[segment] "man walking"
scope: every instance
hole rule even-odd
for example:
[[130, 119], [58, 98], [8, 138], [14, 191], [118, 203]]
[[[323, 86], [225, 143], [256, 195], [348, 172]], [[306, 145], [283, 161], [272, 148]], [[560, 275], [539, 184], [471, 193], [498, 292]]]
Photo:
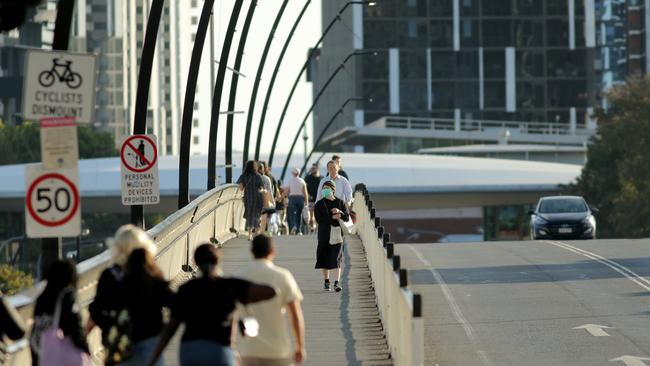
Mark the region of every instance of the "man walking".
[[298, 234], [301, 226], [302, 216], [302, 211], [305, 206], [307, 206], [308, 198], [306, 183], [300, 176], [300, 171], [298, 168], [294, 168], [292, 172], [292, 177], [288, 180], [287, 184], [282, 187], [283, 191], [283, 195], [288, 196], [288, 222], [291, 236], [292, 235]]
[[[292, 274], [286, 269], [274, 265], [275, 249], [271, 237], [262, 234], [255, 237], [252, 242], [252, 253], [255, 260], [240, 274], [241, 278], [254, 282], [271, 286], [275, 289], [276, 293], [275, 297], [267, 301], [257, 303], [240, 308], [240, 317], [252, 316], [259, 322], [259, 334], [253, 338], [239, 336], [237, 343], [243, 366], [284, 366], [300, 364], [306, 356], [304, 338], [304, 321], [301, 306], [302, 294]], [[286, 309], [288, 309], [291, 327], [294, 337], [295, 345], [292, 350], [289, 332], [285, 319]]]
[[312, 165], [308, 175], [305, 178], [305, 180], [309, 197], [309, 209], [310, 213], [309, 226], [311, 231], [314, 231], [315, 227], [314, 212], [314, 205], [315, 203], [319, 185], [322, 178], [319, 167], [316, 163]]
[[336, 162], [338, 166], [339, 170], [338, 169], [338, 174], [344, 177], [349, 181], [350, 179], [348, 175], [343, 169], [342, 164], [342, 160], [340, 156], [338, 155], [333, 155], [332, 158], [332, 160]]
[[335, 196], [345, 202], [349, 207], [352, 202], [352, 190], [351, 186], [349, 182], [346, 178], [339, 174], [339, 166], [334, 160], [330, 160], [327, 164], [328, 173], [329, 177], [321, 180], [317, 192], [316, 202], [322, 198], [322, 187], [325, 182], [330, 180], [335, 182], [336, 187]]

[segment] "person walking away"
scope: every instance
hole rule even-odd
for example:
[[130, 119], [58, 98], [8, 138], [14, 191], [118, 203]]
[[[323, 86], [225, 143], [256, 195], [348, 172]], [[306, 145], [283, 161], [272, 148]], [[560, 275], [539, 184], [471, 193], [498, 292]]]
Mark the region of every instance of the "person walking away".
[[280, 182], [274, 177], [272, 173], [271, 168], [266, 162], [263, 162], [265, 169], [265, 175], [271, 180], [274, 198], [275, 198], [275, 208], [274, 221], [274, 233], [278, 233], [283, 229], [281, 228], [286, 228], [285, 220], [286, 206], [283, 196], [280, 189]]
[[32, 355], [32, 365], [55, 365], [60, 361], [48, 353], [52, 350], [45, 347], [44, 337], [51, 327], [58, 326], [64, 337], [69, 339], [75, 349], [75, 353], [80, 356], [76, 365], [68, 366], [90, 365], [89, 349], [85, 335], [82, 328], [81, 318], [76, 304], [77, 300], [77, 288], [78, 276], [74, 262], [58, 260], [52, 263], [45, 277], [47, 284], [44, 290], [37, 298], [34, 310], [34, 323], [30, 337], [30, 343]]
[[320, 183], [317, 194], [316, 201], [320, 200], [322, 198], [322, 192], [323, 184], [328, 181], [333, 181], [337, 188], [335, 192], [336, 197], [342, 200], [349, 206], [351, 205], [353, 197], [352, 188], [348, 180], [344, 177], [337, 172], [339, 172], [337, 163], [331, 159], [327, 164], [328, 173], [329, 177], [324, 178]]
[[333, 181], [329, 180], [323, 183], [321, 193], [323, 199], [317, 201], [314, 208], [315, 216], [318, 226], [317, 238], [316, 269], [321, 269], [323, 275], [324, 283], [323, 287], [325, 291], [331, 291], [330, 280], [330, 271], [333, 271], [334, 282], [334, 290], [339, 293], [342, 289], [340, 282], [341, 269], [343, 256], [343, 242], [331, 244], [330, 235], [332, 227], [340, 227], [339, 220], [348, 221], [349, 215], [347, 205], [344, 201], [336, 197], [335, 193], [337, 189], [336, 185]]
[[342, 160], [340, 156], [335, 154], [335, 155], [332, 156], [331, 160], [335, 161], [338, 166], [339, 170], [338, 169], [338, 174], [344, 177], [349, 181], [350, 179], [347, 173], [343, 170], [342, 165]]
[[111, 249], [112, 259], [112, 265], [101, 272], [96, 288], [96, 294], [94, 299], [89, 306], [89, 313], [90, 317], [87, 323], [86, 330], [87, 335], [97, 325], [104, 332], [108, 332], [109, 328], [112, 324], [111, 317], [107, 317], [108, 309], [104, 307], [107, 305], [97, 301], [98, 298], [102, 298], [102, 293], [108, 289], [113, 289], [115, 285], [123, 279], [125, 266], [132, 251], [138, 248], [145, 248], [153, 257], [156, 252], [156, 247], [154, 243], [143, 230], [131, 224], [120, 226], [116, 232], [113, 238], [108, 240], [108, 244]]
[[186, 326], [182, 337], [180, 351], [180, 366], [235, 366], [235, 360], [234, 353], [230, 347], [233, 327], [233, 322], [236, 303], [249, 304], [273, 298], [276, 291], [270, 286], [255, 284], [245, 280], [220, 277], [217, 266], [221, 258], [221, 251], [211, 244], [201, 244], [194, 253], [194, 260], [201, 273], [200, 277], [190, 280], [179, 288], [172, 306], [170, 320], [163, 333], [152, 358], [148, 364], [152, 366], [162, 353], [181, 323]]
[[314, 210], [314, 206], [316, 199], [320, 182], [322, 178], [318, 164], [314, 163], [311, 167], [309, 173], [305, 178], [305, 180], [309, 197], [309, 210], [310, 214], [309, 225], [311, 231], [314, 231], [315, 227]]
[[263, 182], [264, 188], [269, 195], [270, 200], [268, 203], [265, 197], [260, 222], [260, 228], [262, 232], [267, 232], [267, 225], [271, 216], [275, 213], [275, 197], [274, 192], [273, 185], [270, 178], [265, 175], [266, 170], [264, 162], [258, 162], [258, 172], [261, 177]]
[[[126, 355], [121, 353], [120, 341], [111, 343], [111, 347], [107, 349], [107, 356], [106, 365], [137, 366], [146, 364], [152, 356], [163, 328], [163, 308], [171, 308], [173, 294], [161, 270], [157, 265], [151, 252], [143, 248], [139, 248], [132, 251], [128, 259], [123, 280], [115, 283], [114, 288], [102, 292], [97, 302], [107, 304], [106, 308], [120, 315], [111, 319], [113, 323], [109, 332], [117, 333], [120, 338], [121, 342], [128, 342], [132, 350], [132, 354]], [[128, 331], [121, 333], [122, 324], [126, 324]], [[164, 364], [161, 360], [156, 363], [157, 366], [163, 366]], [[126, 321], [122, 323], [125, 317]]]
[[21, 317], [13, 306], [0, 290], [0, 365], [5, 364], [8, 360], [6, 356], [6, 346], [4, 342], [4, 338], [5, 336], [10, 339], [15, 341], [25, 336], [25, 326]]
[[[259, 334], [255, 337], [239, 337], [237, 341], [237, 348], [242, 359], [242, 366], [287, 366], [301, 363], [306, 355], [304, 339], [304, 322], [301, 304], [303, 296], [292, 274], [286, 269], [274, 265], [275, 249], [272, 238], [262, 233], [253, 239], [251, 250], [255, 261], [246, 267], [239, 275], [243, 279], [271, 286], [276, 290], [276, 295], [273, 299], [238, 308], [241, 316], [253, 316], [259, 323]], [[287, 308], [296, 346], [292, 350], [285, 314]]]
[[298, 234], [300, 231], [300, 227], [302, 219], [302, 210], [307, 205], [308, 199], [307, 187], [305, 181], [300, 176], [300, 171], [298, 168], [294, 168], [292, 172], [292, 176], [283, 188], [283, 194], [288, 197], [289, 201], [287, 209], [288, 209], [288, 217], [290, 233], [292, 235]]
[[258, 172], [257, 162], [253, 161], [248, 161], [242, 174], [237, 181], [238, 186], [244, 193], [244, 204], [245, 208], [244, 212], [244, 216], [248, 230], [248, 239], [252, 241], [253, 234], [258, 232], [260, 227], [260, 222], [263, 206], [263, 192], [260, 191], [264, 188], [263, 180]]

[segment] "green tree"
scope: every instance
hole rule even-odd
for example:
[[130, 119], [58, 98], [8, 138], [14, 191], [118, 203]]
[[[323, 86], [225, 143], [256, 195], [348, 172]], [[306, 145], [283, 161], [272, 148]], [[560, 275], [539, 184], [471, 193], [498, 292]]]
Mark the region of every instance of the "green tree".
[[24, 289], [29, 288], [33, 286], [33, 280], [31, 276], [21, 271], [16, 269], [9, 265], [4, 264], [0, 266], [0, 291], [7, 295], [13, 295]]
[[598, 220], [599, 235], [606, 237], [641, 237], [650, 235], [650, 158], [650, 78], [629, 80], [626, 85], [613, 88], [606, 96], [610, 106], [608, 110], [599, 109], [594, 113], [598, 123], [598, 130], [588, 149], [588, 160], [577, 182], [566, 187], [566, 192], [583, 195], [589, 203], [599, 208]]
[[[7, 126], [0, 123], [0, 165], [13, 164], [21, 164], [41, 161], [40, 150], [40, 132], [37, 124], [26, 122], [18, 126]], [[108, 133], [95, 132], [89, 126], [78, 126], [79, 155], [81, 159], [117, 156], [117, 152], [114, 143], [112, 135]]]

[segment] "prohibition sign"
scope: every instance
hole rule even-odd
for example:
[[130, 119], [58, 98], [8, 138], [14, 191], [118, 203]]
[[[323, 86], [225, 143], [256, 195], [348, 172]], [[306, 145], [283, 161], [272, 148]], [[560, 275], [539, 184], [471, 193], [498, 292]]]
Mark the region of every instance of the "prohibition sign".
[[[77, 211], [79, 206], [79, 194], [76, 186], [68, 178], [61, 174], [57, 173], [49, 173], [41, 176], [35, 180], [30, 186], [27, 192], [26, 198], [28, 211], [30, 215], [35, 221], [44, 226], [53, 227], [64, 225], [73, 218]], [[48, 179], [57, 179], [64, 182], [72, 194], [72, 208], [66, 216], [59, 220], [53, 221], [49, 221], [39, 216], [33, 207], [31, 198], [34, 191], [39, 184]]]
[[[145, 135], [133, 135], [123, 142], [120, 155], [120, 157], [123, 165], [130, 171], [140, 173], [145, 172], [152, 168], [155, 164], [157, 159], [157, 148], [155, 143], [152, 139]], [[149, 143], [153, 150], [153, 157], [150, 162], [144, 155], [130, 142], [135, 139], [141, 139]], [[130, 165], [125, 158], [125, 155], [127, 147], [136, 154], [137, 157], [142, 160], [145, 164], [142, 168], [138, 168]]]

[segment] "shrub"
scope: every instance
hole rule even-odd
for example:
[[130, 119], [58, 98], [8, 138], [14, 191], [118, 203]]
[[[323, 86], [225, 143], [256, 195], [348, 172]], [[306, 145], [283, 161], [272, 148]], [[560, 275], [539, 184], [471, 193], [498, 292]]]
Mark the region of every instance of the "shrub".
[[13, 295], [21, 291], [21, 290], [29, 288], [33, 286], [33, 280], [31, 276], [6, 264], [2, 264], [4, 265], [0, 265], [0, 291], [6, 295]]

